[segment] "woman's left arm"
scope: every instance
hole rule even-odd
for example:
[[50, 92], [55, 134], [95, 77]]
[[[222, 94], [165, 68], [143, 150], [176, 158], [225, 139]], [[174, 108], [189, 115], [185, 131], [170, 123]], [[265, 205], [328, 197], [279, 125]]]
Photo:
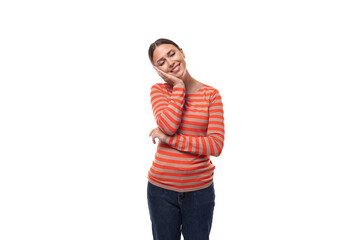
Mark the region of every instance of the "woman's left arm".
[[221, 97], [219, 91], [216, 90], [210, 100], [209, 111], [209, 121], [207, 131], [207, 136], [193, 136], [177, 133], [171, 136], [167, 136], [165, 139], [165, 143], [174, 148], [178, 150], [194, 154], [201, 155], [209, 155], [217, 157], [221, 154], [224, 144], [225, 135], [224, 116], [223, 106]]

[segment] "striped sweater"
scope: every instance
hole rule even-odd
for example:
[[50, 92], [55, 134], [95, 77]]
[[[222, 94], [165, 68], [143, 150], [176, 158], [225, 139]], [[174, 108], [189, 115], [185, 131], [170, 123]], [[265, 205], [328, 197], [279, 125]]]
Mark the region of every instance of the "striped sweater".
[[148, 179], [150, 183], [163, 188], [179, 192], [188, 192], [203, 189], [209, 186], [212, 182], [215, 167], [210, 159], [210, 156], [218, 157], [221, 153], [224, 145], [225, 130], [224, 123], [224, 116], [222, 100], [218, 90], [206, 84], [202, 84], [201, 88], [191, 94], [186, 94], [185, 88], [181, 85], [177, 85], [173, 87], [167, 83], [157, 83], [152, 86], [150, 94], [153, 113], [158, 127], [166, 134], [170, 136], [167, 143], [163, 143], [159, 142], [152, 165], [148, 173]]

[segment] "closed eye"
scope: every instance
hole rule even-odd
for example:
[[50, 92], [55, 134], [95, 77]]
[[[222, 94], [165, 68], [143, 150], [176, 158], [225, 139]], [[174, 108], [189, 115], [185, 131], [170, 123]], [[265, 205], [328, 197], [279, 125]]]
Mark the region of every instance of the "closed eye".
[[[161, 66], [165, 63], [164, 62], [163, 60], [160, 65], [159, 63], [159, 66]], [[175, 52], [171, 52], [173, 53], [169, 56], [174, 56], [175, 54]]]

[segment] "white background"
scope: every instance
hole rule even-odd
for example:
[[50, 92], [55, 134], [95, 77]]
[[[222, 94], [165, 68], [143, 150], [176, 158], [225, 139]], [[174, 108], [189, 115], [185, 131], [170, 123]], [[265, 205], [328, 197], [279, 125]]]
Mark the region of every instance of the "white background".
[[156, 126], [150, 103], [150, 87], [157, 82], [163, 82], [151, 66], [147, 54], [149, 45], [160, 37], [169, 38], [183, 47], [189, 72], [194, 78], [219, 90], [223, 99], [225, 119], [225, 144], [222, 154], [211, 159], [216, 166], [215, 177], [216, 204], [211, 235], [212, 240], [236, 239], [247, 240], [360, 239], [360, 167], [360, 90], [359, 86], [360, 46], [360, 10], [355, 1], [138, 1], [0, 1], [0, 239], [74, 240], [85, 239], [152, 239], [151, 226], [146, 197], [147, 175], [156, 150], [147, 134]]

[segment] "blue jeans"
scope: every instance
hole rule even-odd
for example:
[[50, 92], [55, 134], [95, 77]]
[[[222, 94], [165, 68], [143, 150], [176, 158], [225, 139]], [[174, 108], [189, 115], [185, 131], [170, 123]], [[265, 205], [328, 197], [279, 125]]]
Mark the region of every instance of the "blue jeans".
[[184, 240], [208, 240], [210, 233], [215, 203], [215, 192], [213, 182], [208, 188], [190, 192], [178, 192], [161, 188], [154, 185], [148, 182], [147, 193], [148, 206], [152, 225], [153, 240], [180, 240], [181, 232], [184, 236]]

